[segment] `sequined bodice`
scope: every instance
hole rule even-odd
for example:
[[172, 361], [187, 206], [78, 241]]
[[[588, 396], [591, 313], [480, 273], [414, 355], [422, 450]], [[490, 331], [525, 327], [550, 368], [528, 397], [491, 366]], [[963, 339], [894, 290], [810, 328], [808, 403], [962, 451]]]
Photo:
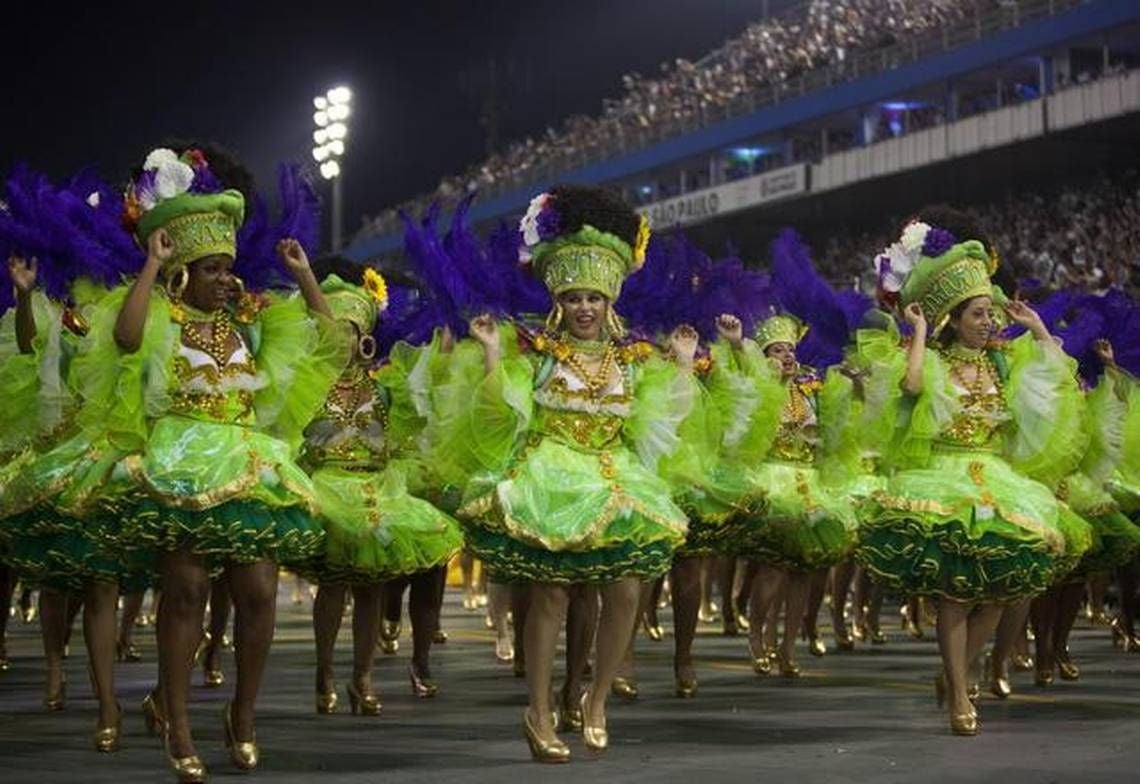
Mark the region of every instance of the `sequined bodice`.
[[171, 411], [184, 416], [213, 421], [247, 425], [253, 423], [253, 393], [258, 385], [255, 361], [241, 333], [234, 330], [237, 345], [225, 360], [220, 362], [215, 354], [185, 343], [180, 339], [175, 354]]
[[346, 373], [332, 388], [318, 416], [305, 430], [304, 461], [311, 466], [334, 463], [342, 467], [372, 470], [383, 467], [387, 460], [387, 408], [380, 389], [368, 375], [359, 373]]
[[939, 435], [938, 441], [941, 446], [951, 448], [986, 449], [996, 448], [1002, 426], [1009, 421], [1009, 414], [996, 369], [983, 355], [974, 366], [974, 375], [968, 376], [959, 369], [963, 363], [949, 361], [950, 381], [958, 406], [950, 422]]
[[630, 368], [622, 364], [616, 364], [606, 381], [592, 389], [576, 369], [557, 361], [535, 394], [537, 429], [545, 435], [556, 438], [572, 446], [593, 450], [601, 450], [613, 445], [620, 437], [624, 421], [631, 413], [633, 383]]

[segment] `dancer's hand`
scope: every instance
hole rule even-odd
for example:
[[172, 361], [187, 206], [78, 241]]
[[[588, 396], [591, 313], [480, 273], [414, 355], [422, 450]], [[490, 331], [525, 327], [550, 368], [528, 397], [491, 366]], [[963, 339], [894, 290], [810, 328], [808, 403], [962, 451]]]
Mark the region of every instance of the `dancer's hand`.
[[174, 254], [174, 242], [167, 229], [161, 228], [151, 233], [147, 240], [147, 263], [160, 269]]
[[1025, 328], [1040, 340], [1047, 340], [1050, 336], [1039, 316], [1028, 304], [1019, 300], [1014, 300], [1006, 303], [1004, 310], [1013, 322]]
[[743, 326], [741, 320], [734, 315], [725, 313], [720, 315], [717, 319], [716, 324], [718, 335], [723, 338], [735, 349], [741, 348], [743, 341]]
[[28, 260], [21, 256], [13, 254], [8, 257], [8, 270], [17, 291], [20, 295], [27, 295], [34, 289], [37, 277], [38, 262], [35, 256]]
[[1106, 339], [1098, 339], [1094, 345], [1094, 349], [1098, 357], [1106, 367], [1114, 367], [1115, 363], [1114, 352], [1112, 344]]
[[912, 328], [916, 334], [920, 333], [925, 336], [927, 328], [927, 321], [920, 305], [917, 302], [907, 305], [903, 312], [904, 319]]
[[685, 324], [679, 326], [672, 331], [669, 338], [670, 351], [681, 367], [691, 368], [698, 343], [699, 337], [695, 329], [689, 325]]
[[469, 329], [471, 336], [487, 349], [499, 349], [499, 334], [497, 321], [489, 314], [485, 313], [476, 317], [469, 322]]
[[295, 279], [311, 271], [309, 260], [305, 250], [297, 240], [292, 238], [285, 238], [278, 242], [276, 248], [277, 253], [283, 264]]

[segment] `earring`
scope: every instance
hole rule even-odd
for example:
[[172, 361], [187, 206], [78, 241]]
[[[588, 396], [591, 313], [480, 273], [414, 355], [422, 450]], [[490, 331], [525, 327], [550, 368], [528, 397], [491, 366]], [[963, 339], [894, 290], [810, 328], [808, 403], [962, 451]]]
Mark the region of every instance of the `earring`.
[[364, 335], [360, 337], [358, 344], [358, 351], [361, 357], [370, 361], [375, 356], [377, 349], [376, 339], [370, 335]]
[[555, 301], [554, 306], [548, 315], [546, 319], [545, 325], [548, 332], [556, 332], [561, 326], [564, 314], [563, 308], [561, 302]]
[[612, 305], [607, 304], [606, 324], [613, 338], [620, 338], [625, 336], [626, 331], [620, 317], [616, 312]]
[[189, 274], [186, 266], [179, 266], [172, 275], [168, 278], [166, 288], [169, 298], [173, 301], [180, 301], [189, 281]]
[[238, 302], [246, 296], [246, 290], [243, 279], [235, 275], [230, 276], [238, 290]]

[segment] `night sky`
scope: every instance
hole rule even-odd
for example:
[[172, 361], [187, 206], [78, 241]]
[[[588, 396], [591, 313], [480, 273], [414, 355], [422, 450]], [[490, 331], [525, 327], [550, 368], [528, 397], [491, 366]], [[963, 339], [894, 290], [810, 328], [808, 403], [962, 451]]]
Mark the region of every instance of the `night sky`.
[[762, 15], [764, 0], [575, 0], [571, 2], [443, 2], [429, 0], [412, 3], [315, 3], [305, 10], [286, 3], [93, 3], [74, 8], [38, 1], [5, 13], [4, 119], [0, 135], [0, 168], [21, 160], [57, 178], [90, 164], [117, 185], [150, 149], [169, 137], [214, 140], [234, 151], [254, 171], [261, 189], [272, 192], [274, 165], [281, 160], [311, 160], [312, 97], [341, 82], [353, 88], [354, 102], [345, 165], [345, 233], [356, 231], [361, 216], [434, 188], [442, 175], [456, 173], [485, 156], [488, 135], [479, 115], [493, 104], [501, 143], [540, 131], [573, 113], [599, 113], [602, 97], [619, 95], [623, 72], [657, 73], [658, 63], [679, 56], [697, 59]]

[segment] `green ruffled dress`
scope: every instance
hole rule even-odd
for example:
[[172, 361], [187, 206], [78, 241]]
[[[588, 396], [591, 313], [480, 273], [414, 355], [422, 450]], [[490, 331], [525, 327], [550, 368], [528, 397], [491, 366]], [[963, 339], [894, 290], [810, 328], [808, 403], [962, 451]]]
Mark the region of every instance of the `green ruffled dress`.
[[[101, 548], [99, 532], [115, 507], [104, 485], [118, 455], [107, 440], [98, 418], [87, 417], [82, 407], [88, 405], [82, 370], [87, 341], [63, 327], [63, 312], [41, 295], [34, 295], [32, 304], [37, 331], [33, 354], [19, 355], [0, 348], [0, 389], [9, 418], [4, 427], [4, 451], [22, 443], [19, 453], [10, 453], [0, 473], [0, 536], [4, 543], [4, 557], [26, 583], [61, 590], [81, 591], [89, 579], [118, 582], [127, 590], [138, 590], [149, 584], [149, 571], [140, 564], [129, 565]], [[1, 343], [7, 345], [12, 335], [7, 322], [0, 324]]]
[[754, 386], [761, 402], [753, 415], [741, 423], [741, 434], [733, 440], [737, 460], [749, 467], [748, 479], [754, 490], [768, 500], [764, 511], [751, 519], [749, 529], [739, 548], [739, 553], [789, 570], [810, 571], [831, 567], [847, 558], [854, 545], [858, 522], [852, 503], [842, 495], [844, 482], [825, 483], [821, 469], [826, 446], [839, 441], [850, 401], [850, 381], [834, 372], [824, 384], [809, 368], [786, 384], [753, 341], [748, 340], [737, 352], [719, 343], [714, 355], [725, 373], [739, 373]]
[[925, 353], [923, 394], [903, 402], [904, 427], [892, 450], [891, 460], [897, 468], [884, 489], [872, 496], [870, 512], [861, 528], [857, 559], [877, 578], [905, 595], [940, 596], [959, 601], [1012, 602], [1039, 594], [1072, 569], [1092, 543], [1089, 525], [1056, 499], [1050, 489], [1077, 465], [1086, 445], [1082, 400], [1072, 367], [1059, 348], [1025, 335], [988, 354], [1000, 383], [976, 395], [951, 383], [950, 362], [934, 349]]
[[465, 523], [468, 548], [485, 563], [493, 580], [567, 583], [604, 582], [628, 577], [653, 578], [667, 571], [687, 532], [687, 515], [672, 502], [670, 485], [656, 474], [657, 460], [678, 448], [677, 429], [693, 405], [693, 377], [636, 345], [618, 348], [613, 373], [593, 392], [555, 352], [565, 357], [554, 338], [544, 336], [520, 342], [512, 326], [500, 327], [504, 358], [490, 374], [484, 374], [482, 348], [466, 340], [452, 354], [452, 379], [441, 393], [448, 402], [442, 437], [435, 459], [443, 481], [466, 486], [459, 514]]
[[1057, 494], [1074, 512], [1082, 516], [1093, 528], [1093, 544], [1067, 580], [1074, 581], [1086, 579], [1089, 575], [1110, 573], [1133, 560], [1140, 551], [1140, 526], [1135, 525], [1122, 511], [1119, 503], [1109, 490], [1109, 483], [1121, 462], [1126, 448], [1129, 378], [1118, 371], [1112, 369], [1086, 397], [1090, 443], [1079, 470], [1065, 478], [1058, 487]]
[[407, 380], [409, 366], [414, 367], [414, 350], [403, 344], [395, 346], [390, 361], [372, 376], [345, 374], [345, 384], [354, 380], [353, 386], [334, 387], [317, 418], [307, 427], [301, 463], [310, 473], [317, 495], [326, 537], [323, 553], [302, 571], [313, 582], [370, 584], [416, 573], [447, 564], [464, 543], [458, 522], [428, 502], [409, 494], [409, 484], [421, 484], [416, 439], [424, 425], [411, 400]]
[[749, 481], [748, 472], [744, 464], [726, 458], [725, 441], [733, 424], [746, 419], [760, 402], [752, 385], [726, 383], [725, 375], [715, 376], [711, 373], [712, 357], [699, 369], [694, 389], [693, 408], [678, 428], [679, 443], [675, 451], [659, 459], [659, 474], [673, 487], [673, 500], [689, 517], [689, 529], [685, 543], [677, 551], [678, 556], [701, 556], [738, 553], [749, 530], [750, 521], [762, 513], [766, 503], [765, 494]]
[[115, 290], [103, 304], [91, 330], [99, 342], [93, 352], [92, 385], [100, 399], [115, 401], [106, 411], [112, 443], [127, 453], [116, 465], [111, 476], [116, 495], [127, 500], [118, 519], [104, 530], [106, 550], [138, 556], [183, 549], [205, 557], [211, 568], [269, 558], [283, 565], [307, 564], [321, 549], [323, 540], [314, 485], [293, 459], [304, 427], [315, 417], [346, 360], [343, 337], [331, 322], [310, 315], [300, 296], [276, 300], [243, 323], [230, 319], [236, 339], [225, 357], [191, 345], [186, 332], [192, 322], [210, 321], [214, 316], [185, 309], [183, 324], [174, 321], [169, 303], [158, 293], [152, 296], [141, 349], [124, 355], [113, 342], [112, 327], [126, 291]]
[[1130, 517], [1133, 521], [1140, 522], [1140, 385], [1134, 377], [1122, 370], [1114, 369], [1109, 372], [1113, 393], [1121, 402], [1123, 409], [1117, 441], [1119, 449], [1113, 472], [1107, 483], [1107, 487], [1123, 513]]

